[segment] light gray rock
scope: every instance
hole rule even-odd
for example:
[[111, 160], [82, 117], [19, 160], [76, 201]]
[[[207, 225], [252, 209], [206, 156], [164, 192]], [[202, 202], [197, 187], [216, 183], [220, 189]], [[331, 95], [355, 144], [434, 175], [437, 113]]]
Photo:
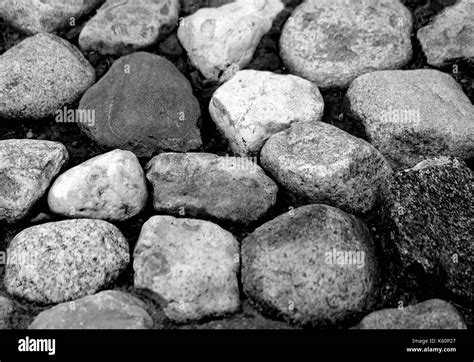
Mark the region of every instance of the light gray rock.
[[84, 15], [89, 13], [104, 0], [82, 0], [78, 1], [74, 0], [69, 1], [59, 0], [2, 0], [0, 3], [0, 16], [13, 26], [18, 29], [28, 34], [33, 34], [45, 32], [49, 33], [67, 26], [71, 27], [76, 26], [77, 20]]
[[9, 329], [11, 325], [10, 324], [10, 320], [14, 311], [13, 304], [11, 300], [4, 297], [0, 296], [0, 330], [5, 329]]
[[363, 223], [354, 217], [328, 205], [319, 204], [301, 207], [280, 216], [262, 225], [242, 241], [242, 279], [244, 292], [263, 314], [304, 326], [315, 326], [344, 325], [351, 322], [359, 313], [372, 307], [377, 299], [379, 280], [378, 266], [370, 233]]
[[180, 6], [179, 0], [107, 0], [94, 17], [88, 21], [80, 34], [79, 45], [85, 51], [93, 51], [102, 54], [116, 54], [123, 55], [154, 44], [162, 33], [166, 33], [177, 25]]
[[208, 221], [192, 219], [180, 219], [169, 216], [154, 216], [144, 224], [134, 252], [135, 287], [148, 289], [159, 295], [164, 301], [163, 310], [167, 317], [178, 323], [236, 312], [240, 305], [237, 274], [240, 264], [238, 243], [231, 233]]
[[284, 7], [281, 0], [239, 0], [216, 8], [202, 8], [193, 14], [181, 20], [178, 30], [178, 37], [193, 64], [197, 67], [206, 79], [224, 81], [231, 78], [234, 73], [250, 62], [257, 47], [264, 34], [270, 30], [274, 19]]
[[59, 172], [61, 168], [68, 160], [68, 153], [65, 147], [61, 143], [49, 141], [18, 139], [0, 141], [0, 222], [15, 222], [20, 220], [27, 216], [37, 201], [41, 198], [48, 188], [51, 182]]
[[113, 290], [108, 290], [73, 301], [59, 304], [40, 313], [34, 320], [29, 327], [29, 329], [105, 329], [149, 329], [153, 327], [153, 320], [147, 312], [145, 304], [140, 300], [129, 294]]
[[449, 75], [435, 70], [421, 69], [416, 70], [381, 71], [363, 75], [354, 81], [347, 92], [345, 101], [347, 113], [364, 128], [368, 139], [386, 158], [395, 170], [412, 167], [426, 158], [449, 155], [467, 159], [474, 156], [474, 107], [455, 80]]
[[351, 135], [334, 126], [321, 122], [299, 123], [293, 125], [288, 129], [272, 136], [264, 146], [261, 152], [261, 163], [263, 168], [270, 173], [277, 182], [284, 187], [296, 205], [301, 205], [315, 203], [324, 203], [341, 208], [346, 211], [358, 213], [365, 213], [371, 210], [383, 197], [386, 182], [390, 179], [392, 172], [390, 167], [382, 155], [372, 146], [367, 142]]
[[345, 88], [359, 75], [378, 69], [398, 69], [409, 61], [412, 55], [411, 35], [412, 27], [412, 17], [410, 11], [398, 0], [367, 0], [361, 1], [339, 0], [319, 0], [317, 1], [306, 1], [297, 7], [285, 24], [280, 39], [280, 54], [286, 66], [295, 74], [315, 82], [319, 88]]
[[115, 226], [105, 221], [89, 219], [77, 219], [49, 223], [34, 226], [24, 230], [14, 237], [7, 249], [7, 261], [5, 273], [4, 284], [8, 292], [15, 296], [42, 303], [58, 303], [77, 299], [87, 295], [93, 294], [113, 281], [126, 267], [129, 262], [129, 247], [125, 238]]
[[113, 221], [122, 221], [130, 218], [141, 212], [146, 205], [147, 197], [147, 187], [144, 173], [136, 156], [130, 151], [115, 150], [105, 154], [95, 157], [67, 171], [58, 177], [51, 188], [48, 195], [48, 203], [52, 212], [69, 217], [103, 219]]
[[474, 2], [471, 0], [460, 0], [453, 6], [448, 7], [437, 16], [433, 20], [430, 24], [418, 30], [417, 37], [427, 58], [428, 64], [438, 67], [441, 67], [450, 61], [460, 58], [474, 60]]
[[95, 71], [79, 50], [65, 40], [51, 34], [43, 33], [27, 38], [1, 55], [0, 60], [0, 117], [16, 119], [39, 119], [54, 115], [59, 109], [76, 101], [95, 81]]
[[467, 329], [466, 325], [461, 316], [455, 307], [449, 303], [445, 301], [437, 299], [433, 299], [420, 303], [404, 307], [402, 309], [396, 308], [390, 309], [386, 309], [374, 312], [363, 318], [361, 322], [355, 327], [358, 329]]
[[292, 123], [300, 121], [320, 121], [323, 115], [324, 107], [324, 102], [319, 90], [315, 84], [302, 78], [291, 75], [281, 75], [266, 71], [244, 70], [238, 72], [233, 78], [218, 88], [212, 97], [209, 107], [210, 115], [220, 131], [229, 141], [230, 147], [234, 153], [243, 156], [258, 154], [263, 145], [270, 136], [289, 127]]
[[244, 224], [260, 219], [276, 201], [278, 189], [275, 183], [267, 176], [261, 168], [248, 158], [224, 157], [206, 153], [162, 153], [151, 160], [147, 167], [147, 177], [153, 188], [153, 202], [155, 210], [159, 213], [183, 214], [189, 217], [210, 217], [214, 219]]
[[219, 7], [219, 6], [233, 2], [235, 0], [182, 0], [180, 1], [181, 5], [181, 10], [186, 14], [191, 14], [203, 7]]

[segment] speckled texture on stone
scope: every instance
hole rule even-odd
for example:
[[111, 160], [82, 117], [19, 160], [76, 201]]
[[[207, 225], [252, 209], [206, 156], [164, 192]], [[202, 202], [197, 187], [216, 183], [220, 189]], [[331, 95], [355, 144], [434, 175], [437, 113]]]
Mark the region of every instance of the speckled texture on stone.
[[261, 164], [288, 193], [296, 206], [314, 203], [326, 203], [340, 208], [349, 212], [364, 213], [370, 211], [380, 200], [383, 196], [385, 185], [392, 174], [391, 168], [381, 154], [367, 142], [351, 135], [334, 126], [322, 122], [296, 123], [286, 130], [276, 134], [269, 139], [262, 149], [261, 154]]
[[115, 150], [95, 157], [67, 171], [58, 177], [51, 188], [48, 195], [48, 204], [52, 212], [65, 216], [75, 218], [90, 218], [114, 221], [122, 221], [135, 216], [142, 211], [146, 204], [148, 194], [144, 172], [136, 156], [131, 151]]
[[61, 168], [68, 160], [68, 153], [65, 147], [61, 143], [49, 141], [33, 140], [22, 139], [18, 140], [0, 140], [0, 222], [15, 222], [20, 220], [27, 216], [37, 201], [41, 198], [48, 188], [51, 182], [59, 172]]
[[73, 301], [62, 303], [42, 312], [37, 316], [29, 327], [29, 329], [108, 329], [149, 329], [153, 327], [153, 320], [147, 312], [145, 304], [140, 300], [126, 293], [112, 290], [108, 290]]
[[[343, 325], [352, 321], [361, 312], [370, 310], [377, 299], [379, 279], [377, 261], [374, 254], [374, 246], [369, 232], [363, 223], [354, 217], [328, 205], [319, 204], [301, 207], [284, 214], [261, 226], [242, 241], [242, 279], [244, 292], [264, 314], [304, 326], [320, 326]], [[357, 264], [337, 264], [327, 253], [333, 254], [334, 249], [338, 252], [360, 252]]]
[[115, 226], [105, 221], [89, 219], [76, 219], [49, 223], [34, 226], [24, 230], [14, 237], [7, 249], [7, 262], [5, 272], [4, 284], [9, 294], [32, 301], [43, 303], [58, 303], [77, 299], [87, 295], [93, 294], [115, 280], [120, 273], [124, 270], [129, 262], [129, 247], [125, 238]]
[[197, 123], [200, 116], [200, 109], [198, 101], [194, 96], [189, 82], [172, 63], [162, 57], [144, 52], [137, 52], [118, 59], [103, 78], [85, 93], [81, 100], [79, 108], [85, 110], [95, 110], [96, 121], [94, 125], [83, 123], [79, 124], [83, 131], [100, 145], [112, 148], [116, 148], [133, 151], [138, 157], [150, 157], [155, 153], [162, 150], [183, 151], [199, 148], [202, 143]]
[[167, 317], [178, 323], [183, 323], [208, 317], [215, 317], [236, 312], [240, 305], [237, 274], [240, 264], [238, 243], [231, 233], [208, 221], [192, 219], [180, 219], [169, 216], [154, 216], [144, 224], [134, 252], [135, 288], [141, 288], [148, 289], [159, 295], [164, 301], [163, 310]]
[[233, 78], [217, 89], [213, 95], [209, 107], [210, 115], [220, 131], [229, 141], [229, 146], [235, 154], [243, 156], [250, 155], [257, 155], [265, 142], [272, 135], [289, 127], [292, 123], [300, 121], [320, 121], [323, 115], [324, 107], [324, 102], [319, 90], [314, 83], [293, 75], [281, 75], [266, 71], [244, 70], [238, 72]]
[[455, 80], [449, 75], [436, 70], [422, 69], [416, 70], [382, 71], [366, 74], [356, 79], [351, 85], [346, 95], [345, 102], [346, 111], [358, 124], [362, 125], [369, 140], [386, 158], [394, 169], [402, 169], [413, 166], [424, 159], [444, 155], [451, 155], [465, 159], [474, 157], [474, 107]]
[[215, 8], [202, 8], [193, 14], [180, 21], [178, 32], [178, 37], [181, 43], [186, 50], [191, 61], [200, 71], [206, 79], [226, 81], [237, 71], [241, 69], [251, 61], [254, 53], [261, 39], [271, 28], [273, 20], [284, 7], [281, 0], [240, 0]]
[[432, 299], [421, 303], [404, 307], [401, 309], [396, 308], [390, 309], [386, 309], [374, 312], [363, 318], [361, 322], [355, 327], [358, 329], [452, 329], [467, 329], [466, 325], [456, 308], [447, 302], [437, 299]]
[[104, 0], [72, 0], [68, 1], [60, 0], [2, 0], [0, 3], [0, 16], [13, 26], [18, 29], [28, 34], [34, 34], [44, 32], [48, 33], [66, 27], [71, 27], [76, 26], [79, 18], [89, 13]]
[[107, 0], [94, 17], [89, 20], [81, 32], [79, 39], [80, 48], [86, 51], [93, 51], [102, 54], [116, 54], [123, 55], [152, 45], [158, 40], [159, 36], [177, 26], [180, 5], [178, 0]]
[[10, 320], [14, 311], [13, 303], [10, 299], [0, 296], [0, 330], [5, 329], [9, 329], [11, 324]]
[[472, 217], [474, 213], [473, 183], [474, 179], [472, 173], [461, 160], [444, 157], [397, 173], [390, 187], [389, 197], [383, 211], [383, 225], [386, 234], [382, 240], [384, 250], [390, 258], [389, 274], [396, 284], [422, 297], [432, 295], [455, 301], [472, 311], [472, 300], [474, 300], [473, 276], [474, 254], [472, 243]]
[[434, 18], [430, 24], [418, 30], [417, 37], [421, 44], [427, 59], [428, 64], [438, 67], [441, 67], [449, 62], [459, 59], [474, 60], [474, 2], [471, 0], [459, 0], [454, 6], [448, 7]]
[[57, 36], [45, 33], [41, 33], [27, 38], [4, 53], [0, 57], [0, 117], [16, 119], [38, 119], [55, 115], [56, 111], [67, 105], [74, 103], [95, 81], [95, 71], [82, 54], [75, 46]]
[[410, 38], [412, 29], [412, 17], [410, 11], [398, 0], [376, 0], [360, 1], [338, 0], [319, 0], [317, 1], [306, 1], [297, 7], [285, 24], [280, 39], [280, 54], [286, 66], [295, 74], [315, 82], [319, 88], [345, 88], [359, 75], [378, 69], [398, 69], [409, 61], [412, 55], [412, 47]]
[[276, 185], [264, 172], [261, 168], [249, 159], [232, 157], [224, 157], [206, 153], [162, 153], [151, 160], [147, 167], [147, 178], [153, 187], [153, 203], [155, 210], [159, 213], [183, 214], [189, 217], [199, 217], [227, 221], [242, 224], [248, 224], [261, 218], [276, 202], [278, 189]]

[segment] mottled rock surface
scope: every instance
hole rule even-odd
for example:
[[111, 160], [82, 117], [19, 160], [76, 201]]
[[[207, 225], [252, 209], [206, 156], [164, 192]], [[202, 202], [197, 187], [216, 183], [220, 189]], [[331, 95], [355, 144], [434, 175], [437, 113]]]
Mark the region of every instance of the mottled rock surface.
[[264, 314], [305, 326], [318, 326], [341, 325], [351, 322], [357, 314], [372, 307], [377, 297], [379, 279], [377, 261], [374, 254], [374, 246], [369, 232], [363, 223], [354, 217], [328, 205], [318, 204], [305, 206], [279, 216], [259, 227], [242, 241], [242, 279], [244, 292]]
[[193, 95], [190, 83], [171, 62], [159, 56], [144, 52], [137, 52], [117, 60], [103, 78], [85, 93], [81, 100], [79, 108], [83, 110], [95, 110], [96, 121], [94, 125], [82, 123], [80, 125], [84, 132], [99, 144], [105, 147], [122, 149], [132, 151], [139, 157], [150, 157], [155, 153], [161, 150], [184, 151], [200, 147], [202, 143], [197, 123], [200, 116], [200, 110], [198, 100]]
[[455, 80], [449, 75], [435, 70], [423, 69], [416, 70], [382, 71], [366, 74], [358, 78], [351, 84], [345, 99], [347, 112], [356, 122], [364, 128], [368, 139], [386, 158], [395, 170], [413, 166], [427, 158], [445, 155], [451, 155], [466, 159], [474, 157], [474, 107]]
[[292, 123], [300, 121], [320, 121], [323, 115], [324, 107], [324, 102], [319, 90], [314, 83], [293, 75], [281, 75], [266, 71], [244, 70], [238, 72], [233, 78], [217, 89], [213, 95], [209, 107], [210, 115], [220, 131], [229, 141], [229, 145], [234, 153], [242, 156], [258, 154], [263, 145], [270, 136], [289, 127]]
[[22, 139], [18, 140], [0, 140], [0, 222], [15, 222], [20, 220], [27, 216], [37, 201], [41, 198], [48, 188], [51, 182], [59, 172], [61, 168], [68, 160], [68, 153], [65, 147], [61, 143], [49, 141], [31, 140]]
[[148, 194], [145, 176], [136, 156], [130, 151], [116, 150], [97, 156], [67, 171], [58, 177], [51, 188], [48, 195], [48, 204], [52, 212], [77, 219], [81, 217], [116, 221], [122, 221], [130, 218], [141, 212], [146, 204]]
[[192, 219], [180, 219], [169, 216], [154, 216], [144, 224], [134, 252], [135, 287], [148, 289], [159, 295], [163, 300], [163, 309], [168, 318], [179, 323], [214, 316], [214, 317], [236, 312], [240, 305], [237, 274], [240, 264], [238, 243], [231, 233], [208, 221]]
[[29, 327], [29, 329], [108, 329], [149, 329], [153, 327], [153, 320], [147, 312], [145, 304], [140, 300], [126, 293], [112, 290], [108, 290], [73, 301], [59, 304], [42, 312], [37, 316]]
[[181, 8], [182, 12], [186, 14], [191, 14], [203, 7], [217, 7], [236, 1], [234, 0], [180, 0]]
[[0, 117], [16, 119], [38, 119], [55, 115], [56, 111], [65, 106], [73, 103], [95, 82], [95, 70], [76, 47], [61, 38], [51, 34], [42, 33], [27, 38], [4, 53], [0, 57]]
[[0, 296], [0, 330], [5, 329], [9, 329], [10, 327], [10, 320], [13, 313], [14, 309], [12, 301], [4, 297]]
[[10, 294], [32, 301], [43, 303], [58, 303], [73, 300], [88, 295], [93, 294], [115, 280], [118, 275], [125, 269], [129, 261], [129, 247], [125, 238], [115, 226], [103, 220], [81, 219], [48, 223], [31, 227], [24, 230], [14, 237], [7, 249], [8, 257], [5, 272], [4, 285]]

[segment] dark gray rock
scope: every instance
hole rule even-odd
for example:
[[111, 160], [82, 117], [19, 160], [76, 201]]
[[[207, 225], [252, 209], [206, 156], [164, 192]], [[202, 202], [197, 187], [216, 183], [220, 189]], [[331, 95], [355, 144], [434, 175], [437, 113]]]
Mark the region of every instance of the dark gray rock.
[[0, 330], [3, 329], [9, 329], [11, 325], [10, 320], [12, 316], [14, 310], [12, 301], [11, 300], [4, 297], [0, 296]]

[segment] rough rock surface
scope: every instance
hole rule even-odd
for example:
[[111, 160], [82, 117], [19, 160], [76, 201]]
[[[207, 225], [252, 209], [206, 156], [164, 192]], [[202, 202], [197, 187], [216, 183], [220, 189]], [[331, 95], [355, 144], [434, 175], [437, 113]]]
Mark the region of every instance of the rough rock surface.
[[315, 203], [326, 203], [350, 212], [363, 213], [370, 211], [382, 198], [386, 183], [391, 176], [392, 172], [387, 162], [379, 152], [367, 142], [351, 135], [334, 126], [321, 122], [299, 123], [293, 125], [288, 129], [272, 136], [263, 147], [261, 153], [261, 164], [288, 193], [295, 205], [301, 205]]
[[102, 220], [82, 219], [76, 219], [43, 224], [31, 227], [20, 232], [11, 242], [7, 250], [8, 256], [5, 273], [4, 284], [8, 292], [15, 296], [25, 298], [30, 301], [45, 303], [58, 303], [73, 300], [88, 295], [93, 294], [111, 282], [123, 271], [129, 262], [129, 247], [125, 238], [115, 226]]
[[22, 140], [4, 140], [0, 141], [0, 222], [13, 222], [18, 221], [27, 216], [37, 201], [41, 198], [48, 188], [51, 182], [59, 172], [61, 168], [68, 160], [68, 153], [65, 147], [61, 143], [49, 141], [33, 140], [20, 139]]
[[90, 110], [95, 110], [96, 122], [92, 125], [84, 123], [79, 124], [86, 134], [102, 146], [133, 151], [138, 157], [150, 157], [156, 152], [161, 150], [184, 151], [200, 147], [202, 143], [199, 131], [196, 124], [200, 116], [200, 109], [198, 101], [193, 95], [190, 83], [171, 62], [159, 56], [143, 52], [137, 52], [118, 59], [103, 78], [85, 93], [81, 100], [79, 108], [85, 111]]
[[417, 70], [383, 71], [366, 74], [358, 78], [351, 84], [345, 99], [347, 111], [357, 124], [362, 125], [369, 140], [386, 158], [395, 170], [411, 167], [427, 158], [444, 155], [451, 155], [466, 159], [474, 157], [474, 107], [455, 80], [449, 75], [435, 70], [423, 69]]
[[70, 1], [58, 0], [2, 0], [0, 3], [0, 16], [13, 26], [18, 29], [28, 34], [33, 34], [45, 32], [47, 33], [52, 32], [66, 26], [75, 26], [79, 18], [87, 14], [100, 4], [104, 0], [82, 0], [78, 1], [74, 0]]
[[407, 63], [412, 55], [411, 35], [412, 27], [412, 19], [410, 11], [398, 0], [375, 0], [359, 1], [337, 0], [320, 0], [316, 1], [305, 1], [295, 10], [285, 24], [280, 39], [280, 54], [286, 66], [295, 74], [315, 82], [319, 88], [345, 88], [359, 75], [378, 69], [397, 69]]
[[103, 54], [116, 54], [123, 55], [154, 44], [162, 33], [167, 33], [169, 29], [177, 26], [180, 5], [178, 0], [107, 0], [94, 17], [89, 20], [81, 32], [79, 39], [80, 48], [86, 51], [93, 51]]
[[95, 70], [76, 47], [61, 38], [51, 34], [43, 33], [27, 38], [1, 55], [0, 60], [0, 117], [16, 119], [38, 119], [55, 115], [57, 110], [76, 101], [95, 81]]
[[401, 309], [396, 308], [390, 309], [386, 309], [374, 312], [363, 318], [356, 328], [359, 329], [453, 329], [466, 329], [466, 325], [461, 316], [454, 306], [445, 301], [437, 299], [432, 299], [421, 303], [404, 307]]
[[441, 67], [447, 63], [455, 60], [459, 58], [474, 60], [474, 2], [471, 0], [459, 0], [455, 5], [447, 8], [435, 18], [430, 24], [418, 30], [417, 37], [422, 45], [423, 51], [426, 55], [428, 64], [438, 67]]
[[240, 264], [238, 243], [231, 233], [208, 221], [192, 219], [180, 219], [169, 216], [154, 216], [144, 224], [134, 252], [135, 287], [148, 289], [159, 295], [163, 300], [163, 309], [168, 318], [179, 323], [211, 316], [219, 316], [237, 311], [240, 305], [237, 274]]
[[217, 7], [236, 1], [234, 0], [182, 0], [180, 1], [181, 5], [181, 10], [186, 14], [191, 14], [203, 7]]
[[51, 188], [48, 195], [48, 204], [51, 210], [55, 213], [70, 217], [80, 217], [118, 221], [129, 219], [142, 211], [146, 204], [148, 194], [145, 176], [136, 156], [130, 151], [115, 150], [95, 157], [67, 171], [58, 177]]
[[328, 205], [319, 204], [301, 207], [279, 216], [261, 226], [242, 241], [242, 282], [244, 291], [262, 313], [304, 326], [316, 326], [339, 325], [351, 322], [359, 312], [371, 309], [377, 298], [379, 279], [377, 261], [374, 254], [374, 246], [369, 232], [363, 223], [354, 217]]
[[5, 329], [9, 329], [10, 327], [10, 320], [14, 310], [13, 305], [13, 303], [8, 299], [4, 297], [0, 296], [0, 330]]
[[188, 217], [201, 217], [246, 224], [261, 218], [276, 201], [278, 189], [276, 185], [264, 172], [260, 167], [248, 159], [233, 157], [224, 157], [206, 153], [164, 153], [153, 158], [147, 166], [147, 177], [153, 188], [153, 204], [156, 211], [160, 213], [184, 214]]
[[224, 81], [228, 79], [237, 71], [249, 63], [261, 39], [271, 28], [273, 20], [284, 7], [281, 0], [240, 0], [215, 8], [202, 8], [193, 14], [183, 19], [180, 23], [178, 30], [178, 37], [193, 64], [197, 67], [206, 79]]
[[217, 89], [213, 95], [209, 107], [210, 115], [220, 131], [229, 141], [230, 147], [234, 153], [242, 156], [258, 154], [263, 145], [270, 136], [289, 127], [292, 123], [300, 121], [320, 121], [323, 115], [324, 107], [324, 102], [319, 90], [314, 83], [293, 75], [281, 75], [266, 71], [244, 70], [238, 72], [233, 78]]
[[29, 327], [29, 329], [106, 329], [149, 329], [153, 327], [153, 321], [147, 312], [145, 304], [140, 300], [126, 293], [112, 290], [108, 290], [73, 301], [59, 304], [49, 309], [42, 312], [37, 316]]

